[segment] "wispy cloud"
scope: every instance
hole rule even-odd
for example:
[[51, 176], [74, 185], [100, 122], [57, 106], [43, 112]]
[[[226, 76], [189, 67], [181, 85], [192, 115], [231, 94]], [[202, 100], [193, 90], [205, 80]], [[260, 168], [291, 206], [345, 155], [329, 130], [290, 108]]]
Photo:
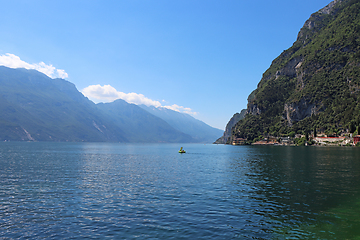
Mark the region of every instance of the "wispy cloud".
[[[164, 106], [158, 101], [150, 99], [146, 97], [142, 94], [132, 93], [126, 93], [120, 92], [110, 85], [103, 85], [105, 86], [97, 85], [90, 85], [81, 91], [84, 95], [95, 102], [111, 102], [117, 99], [122, 99], [129, 103], [132, 103], [138, 105], [154, 106], [158, 108], [161, 107], [173, 110], [179, 112], [188, 113], [186, 114], [196, 115], [197, 113], [192, 111], [192, 109], [181, 106], [175, 104], [170, 106]], [[162, 102], [166, 102], [163, 99]]]
[[174, 104], [170, 106], [162, 106], [165, 108], [175, 111], [179, 112], [183, 112], [191, 115], [195, 115], [198, 113], [194, 112], [193, 112], [191, 108], [187, 108], [182, 106], [178, 106], [177, 104]]
[[117, 91], [115, 88], [110, 85], [103, 85], [105, 86], [97, 85], [90, 85], [82, 90], [81, 92], [87, 97], [95, 101], [96, 102], [111, 102], [117, 99], [122, 99], [128, 102], [129, 103], [133, 103], [139, 105], [143, 104], [147, 106], [151, 106], [160, 107], [161, 103], [157, 101], [155, 101], [145, 97], [143, 94], [131, 93], [125, 93]]
[[5, 66], [11, 68], [17, 68], [34, 69], [38, 71], [43, 73], [52, 78], [68, 78], [68, 74], [64, 70], [60, 69], [56, 69], [55, 67], [50, 64], [51, 65], [48, 65], [43, 62], [32, 64], [30, 64], [22, 60], [17, 56], [13, 54], [7, 53], [3, 55], [0, 55], [0, 65]]

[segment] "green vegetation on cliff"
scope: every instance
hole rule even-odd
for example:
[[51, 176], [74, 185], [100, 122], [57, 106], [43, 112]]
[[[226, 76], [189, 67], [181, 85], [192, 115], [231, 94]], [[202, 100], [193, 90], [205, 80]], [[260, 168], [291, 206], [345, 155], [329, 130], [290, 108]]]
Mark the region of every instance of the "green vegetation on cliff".
[[316, 130], [330, 134], [337, 134], [348, 131], [353, 132], [360, 123], [360, 9], [360, 0], [339, 0], [333, 2], [326, 7], [311, 16], [299, 33], [297, 41], [292, 46], [273, 61], [270, 67], [264, 74], [256, 90], [249, 95], [247, 114], [243, 120], [239, 121], [233, 129], [232, 136], [253, 139], [261, 135], [269, 135], [276, 136], [287, 135], [292, 132], [299, 133], [310, 133]]

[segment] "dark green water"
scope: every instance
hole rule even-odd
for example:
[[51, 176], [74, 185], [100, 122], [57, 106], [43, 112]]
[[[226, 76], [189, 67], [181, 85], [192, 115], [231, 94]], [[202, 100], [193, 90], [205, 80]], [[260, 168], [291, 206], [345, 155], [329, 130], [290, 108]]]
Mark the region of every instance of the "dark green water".
[[180, 144], [126, 144], [104, 143], [19, 143], [8, 142], [0, 144], [0, 239], [37, 239], [41, 238], [60, 239], [108, 238], [113, 239], [360, 239], [360, 149], [354, 148], [243, 146], [233, 146], [190, 144], [182, 145], [188, 153], [179, 155]]

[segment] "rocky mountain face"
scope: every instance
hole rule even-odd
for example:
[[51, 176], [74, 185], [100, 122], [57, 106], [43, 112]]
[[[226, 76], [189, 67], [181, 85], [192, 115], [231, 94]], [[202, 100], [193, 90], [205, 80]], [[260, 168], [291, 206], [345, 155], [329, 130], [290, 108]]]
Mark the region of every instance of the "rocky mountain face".
[[[110, 103], [102, 104], [96, 104], [85, 97], [76, 89], [75, 85], [63, 79], [52, 79], [41, 73], [34, 70], [14, 69], [0, 66], [0, 141], [37, 141], [108, 142], [168, 142], [172, 143], [199, 142], [195, 135], [188, 134], [176, 129], [164, 120], [148, 112], [136, 105], [120, 100]], [[212, 142], [217, 138], [213, 137]]]
[[232, 134], [232, 129], [240, 120], [244, 119], [245, 115], [248, 112], [246, 111], [248, 110], [244, 109], [239, 113], [237, 113], [233, 115], [233, 116], [227, 124], [224, 132], [222, 137], [221, 137], [215, 141], [215, 144], [229, 144]]
[[312, 15], [305, 23], [292, 47], [280, 54], [272, 63], [270, 67], [264, 74], [256, 89], [249, 95], [246, 116], [233, 127], [232, 137], [240, 137], [253, 139], [261, 135], [282, 136], [294, 132], [298, 133], [311, 132], [314, 128], [321, 132], [336, 133], [347, 132], [350, 125], [360, 125], [359, 89], [360, 83], [360, 2], [356, 0], [336, 0]]

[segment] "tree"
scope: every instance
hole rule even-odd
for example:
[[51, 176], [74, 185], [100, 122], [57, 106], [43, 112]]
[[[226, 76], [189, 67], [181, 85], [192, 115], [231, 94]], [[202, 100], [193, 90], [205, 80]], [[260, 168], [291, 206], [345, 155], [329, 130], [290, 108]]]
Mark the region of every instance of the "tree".
[[354, 133], [356, 129], [355, 122], [353, 121], [351, 121], [349, 125], [349, 131], [350, 133]]

